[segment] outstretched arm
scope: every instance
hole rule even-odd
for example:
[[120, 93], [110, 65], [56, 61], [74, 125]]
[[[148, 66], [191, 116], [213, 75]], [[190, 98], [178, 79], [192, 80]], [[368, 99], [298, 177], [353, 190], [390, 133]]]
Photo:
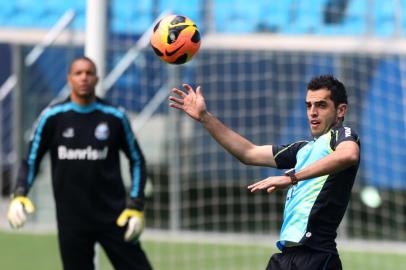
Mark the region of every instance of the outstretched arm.
[[177, 96], [170, 96], [168, 100], [172, 101], [169, 106], [183, 111], [192, 118], [200, 122], [217, 142], [231, 154], [245, 164], [263, 166], [276, 166], [271, 145], [258, 146], [248, 140], [226, 126], [217, 118], [214, 115], [207, 111], [206, 104], [200, 86], [197, 87], [196, 92], [189, 84], [183, 84], [183, 87], [186, 91], [175, 88], [171, 90]]

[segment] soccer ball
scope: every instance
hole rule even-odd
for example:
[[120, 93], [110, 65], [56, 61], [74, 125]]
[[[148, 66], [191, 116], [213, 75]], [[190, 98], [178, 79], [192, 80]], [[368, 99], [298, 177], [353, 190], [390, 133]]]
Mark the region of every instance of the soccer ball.
[[150, 42], [155, 54], [159, 56], [164, 61], [171, 64], [183, 64], [191, 60], [192, 58], [200, 48], [200, 34], [198, 29], [194, 22], [185, 16], [177, 15], [168, 15], [159, 21], [154, 27]]

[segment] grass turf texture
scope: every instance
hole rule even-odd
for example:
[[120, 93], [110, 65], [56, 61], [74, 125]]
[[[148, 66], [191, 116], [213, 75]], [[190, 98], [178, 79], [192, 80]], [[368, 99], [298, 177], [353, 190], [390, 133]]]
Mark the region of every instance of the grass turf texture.
[[[193, 243], [182, 243], [143, 241], [142, 244], [144, 249], [148, 255], [155, 269], [167, 269], [186, 270], [193, 266], [194, 270], [203, 269], [217, 269], [221, 270], [226, 269], [242, 270], [251, 269], [264, 269], [271, 254], [276, 251], [273, 247], [215, 244]], [[0, 269], [6, 269], [21, 270], [30, 269], [53, 270], [62, 269], [59, 254], [57, 240], [55, 234], [34, 234], [0, 232]], [[397, 269], [399, 265], [406, 265], [406, 256], [397, 254], [358, 252], [349, 252], [341, 251], [340, 253], [343, 264], [343, 268], [347, 270], [354, 270], [363, 269], [374, 270]], [[99, 270], [109, 270], [113, 269], [103, 251], [100, 256], [100, 266]]]

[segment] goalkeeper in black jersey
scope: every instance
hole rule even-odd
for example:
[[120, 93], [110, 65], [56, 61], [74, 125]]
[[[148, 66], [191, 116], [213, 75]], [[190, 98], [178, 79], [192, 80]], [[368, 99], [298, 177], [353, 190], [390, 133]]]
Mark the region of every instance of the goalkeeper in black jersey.
[[[73, 61], [69, 69], [68, 80], [71, 90], [70, 98], [62, 102], [48, 106], [41, 114], [34, 126], [27, 155], [22, 164], [8, 213], [8, 219], [12, 227], [17, 228], [25, 224], [26, 214], [34, 212], [34, 207], [27, 195], [32, 186], [42, 158], [46, 152], [50, 151], [53, 189], [56, 206], [59, 245], [64, 269], [94, 269], [94, 246], [97, 241], [104, 249], [115, 269], [151, 269], [150, 264], [139, 243], [138, 238], [143, 229], [144, 223], [143, 211], [144, 207], [144, 188], [146, 177], [146, 167], [143, 155], [133, 133], [128, 119], [124, 111], [108, 104], [95, 96], [95, 87], [97, 83], [96, 67], [93, 61], [85, 56]], [[130, 192], [127, 197], [120, 171], [119, 150], [124, 152], [129, 161], [132, 179]]]

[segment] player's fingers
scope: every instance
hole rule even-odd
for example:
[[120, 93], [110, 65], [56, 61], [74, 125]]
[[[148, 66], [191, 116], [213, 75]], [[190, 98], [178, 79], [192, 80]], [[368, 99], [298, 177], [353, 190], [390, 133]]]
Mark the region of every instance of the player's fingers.
[[249, 189], [254, 187], [258, 186], [267, 181], [267, 179], [266, 179], [259, 181], [248, 186]]
[[269, 193], [270, 193], [276, 190], [276, 188], [277, 187], [273, 186], [267, 189], [268, 194]]
[[201, 96], [202, 94], [201, 86], [199, 85], [196, 89], [196, 94]]
[[9, 224], [10, 224], [12, 228], [18, 228], [18, 222], [16, 217], [9, 214], [8, 218]]
[[270, 183], [267, 183], [267, 181], [262, 182], [262, 180], [255, 188], [255, 190], [261, 190], [269, 188], [271, 185]]
[[12, 226], [12, 227], [17, 228], [21, 227], [25, 222], [26, 220], [26, 215], [23, 209], [21, 204], [20, 207], [16, 207], [13, 209], [11, 211], [8, 216], [9, 221]]
[[24, 205], [24, 207], [25, 211], [29, 214], [31, 214], [35, 211], [35, 207], [34, 206], [30, 200], [27, 200]]
[[26, 215], [23, 208], [19, 208], [17, 212], [16, 210], [16, 216], [19, 223], [21, 226], [24, 222], [25, 223], [27, 215], [26, 217]]
[[124, 238], [127, 241], [129, 241], [134, 237], [135, 233], [135, 226], [134, 222], [130, 219], [127, 225], [127, 227]]
[[176, 109], [183, 110], [183, 105], [180, 105], [176, 103], [170, 103], [169, 106]]
[[250, 188], [251, 192], [254, 192], [261, 189], [260, 187], [261, 187], [260, 183], [257, 183], [253, 185], [252, 184]]
[[185, 97], [186, 95], [186, 93], [185, 92], [180, 90], [176, 88], [173, 88], [172, 91], [174, 93], [181, 97]]
[[21, 216], [18, 218], [16, 217], [15, 221], [14, 219], [14, 224], [16, 228], [22, 227], [26, 220], [26, 217], [25, 216]]
[[190, 85], [185, 83], [185, 84], [182, 85], [187, 92], [190, 93], [190, 92], [194, 92], [192, 86], [190, 86]]
[[258, 186], [254, 186], [249, 188], [251, 192], [255, 192], [255, 191], [259, 190]]
[[248, 187], [246, 188], [251, 189], [257, 186], [257, 184], [258, 186], [260, 182], [255, 182], [257, 183], [254, 183], [248, 186]]
[[124, 211], [123, 214], [122, 212], [116, 221], [116, 224], [120, 227], [124, 227], [126, 225], [128, 217], [127, 216], [125, 213]]
[[251, 192], [254, 192], [259, 190], [262, 188], [256, 187], [255, 187], [251, 189]]
[[133, 218], [129, 219], [126, 232], [124, 237], [126, 241], [130, 241], [139, 237], [143, 229], [143, 220], [137, 217], [131, 217]]
[[184, 103], [183, 99], [178, 98], [173, 96], [170, 96], [169, 99], [171, 101], [175, 102], [175, 103], [183, 105]]

